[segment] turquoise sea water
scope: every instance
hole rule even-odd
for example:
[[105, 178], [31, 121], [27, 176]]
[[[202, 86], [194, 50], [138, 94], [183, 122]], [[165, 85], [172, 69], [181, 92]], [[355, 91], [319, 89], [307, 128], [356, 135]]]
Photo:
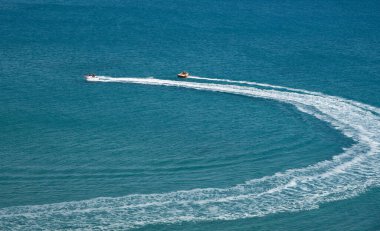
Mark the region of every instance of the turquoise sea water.
[[[76, 229], [209, 230], [380, 230], [380, 55], [380, 4], [376, 1], [198, 1], [5, 1], [0, 2], [0, 230]], [[90, 71], [106, 77], [94, 83], [85, 82], [82, 76]], [[179, 81], [175, 75], [182, 70], [190, 71], [194, 78]], [[270, 84], [262, 86], [232, 81], [246, 81]], [[274, 86], [308, 90], [280, 89]]]

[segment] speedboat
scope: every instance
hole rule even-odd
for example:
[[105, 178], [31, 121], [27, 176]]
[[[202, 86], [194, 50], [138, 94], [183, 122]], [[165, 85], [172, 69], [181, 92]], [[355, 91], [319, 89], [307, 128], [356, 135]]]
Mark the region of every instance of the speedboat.
[[98, 78], [95, 74], [88, 74], [84, 76], [85, 80], [88, 81], [94, 81], [99, 80], [99, 76]]
[[182, 78], [187, 78], [189, 75], [189, 73], [184, 71], [182, 72], [178, 74], [177, 73], [177, 77]]

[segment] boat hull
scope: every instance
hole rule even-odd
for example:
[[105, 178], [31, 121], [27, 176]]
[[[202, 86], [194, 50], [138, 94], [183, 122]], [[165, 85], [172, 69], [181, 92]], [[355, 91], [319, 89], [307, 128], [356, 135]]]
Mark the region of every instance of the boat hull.
[[182, 78], [186, 78], [190, 75], [188, 74], [178, 74], [177, 77]]
[[87, 82], [88, 80], [88, 82], [100, 80], [99, 77], [96, 76], [86, 75], [84, 77]]

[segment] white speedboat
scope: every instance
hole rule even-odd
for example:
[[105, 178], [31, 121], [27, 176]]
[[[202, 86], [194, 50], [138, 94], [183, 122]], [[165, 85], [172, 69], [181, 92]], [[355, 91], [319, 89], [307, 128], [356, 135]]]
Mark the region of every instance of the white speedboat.
[[94, 74], [88, 74], [84, 76], [85, 80], [88, 81], [95, 81], [101, 79], [99, 77]]

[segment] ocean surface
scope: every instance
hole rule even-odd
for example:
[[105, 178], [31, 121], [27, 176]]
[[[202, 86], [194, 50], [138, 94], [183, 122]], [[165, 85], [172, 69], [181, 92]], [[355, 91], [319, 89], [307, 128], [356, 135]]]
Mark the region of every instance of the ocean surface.
[[[172, 1], [84, 1], [0, 0], [0, 230], [271, 230], [380, 230], [380, 4], [377, 0], [359, 1], [271, 1], [230, 0]], [[82, 78], [85, 73], [96, 73], [100, 77], [88, 83]], [[189, 79], [177, 79], [176, 74], [183, 70], [190, 71]]]

